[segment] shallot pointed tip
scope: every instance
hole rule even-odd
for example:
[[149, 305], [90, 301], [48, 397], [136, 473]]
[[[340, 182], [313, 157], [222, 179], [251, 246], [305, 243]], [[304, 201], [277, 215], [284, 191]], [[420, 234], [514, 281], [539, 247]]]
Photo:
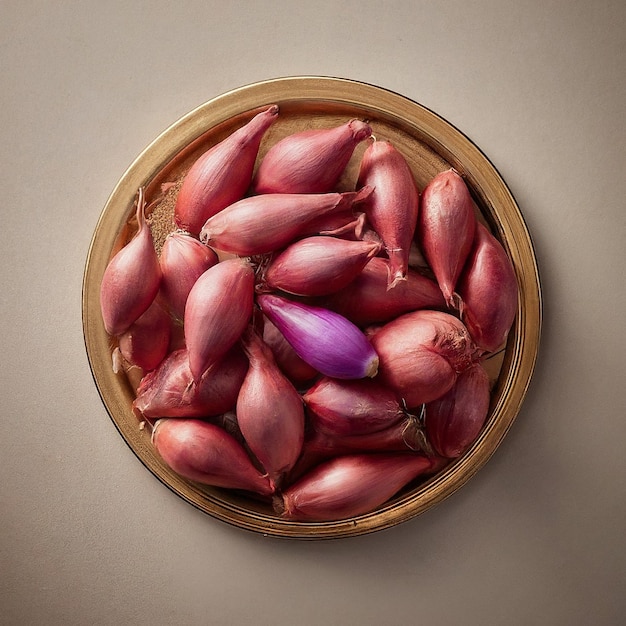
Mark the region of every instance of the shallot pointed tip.
[[[355, 223], [354, 229], [355, 235], [358, 239], [363, 239], [367, 224], [366, 223], [366, 213], [359, 213], [356, 218]], [[381, 245], [382, 248], [382, 242]]]
[[453, 295], [454, 308], [460, 312], [458, 313], [462, 316], [463, 315], [464, 307], [464, 303], [462, 298], [459, 294], [455, 292]]
[[448, 308], [457, 311], [462, 312], [463, 306], [463, 301], [460, 295], [456, 292], [449, 292], [444, 295], [446, 304]]
[[348, 125], [353, 134], [354, 143], [358, 143], [372, 136], [372, 130], [368, 123], [362, 120], [356, 119], [348, 121]]
[[387, 291], [389, 291], [395, 287], [400, 283], [407, 280], [408, 262], [408, 256], [403, 248], [386, 249], [390, 261], [387, 267], [388, 271]]
[[357, 191], [355, 197], [354, 195], [353, 204], [357, 204], [363, 202], [369, 198], [374, 191], [375, 187], [371, 185], [364, 185]]
[[277, 473], [269, 474], [267, 476], [270, 487], [272, 489], [272, 493], [276, 494], [280, 491], [285, 479], [285, 472], [281, 472]]
[[392, 277], [390, 274], [390, 281], [387, 286], [387, 291], [391, 290], [402, 282], [406, 282], [407, 280], [406, 274], [401, 273], [403, 272], [398, 271]]

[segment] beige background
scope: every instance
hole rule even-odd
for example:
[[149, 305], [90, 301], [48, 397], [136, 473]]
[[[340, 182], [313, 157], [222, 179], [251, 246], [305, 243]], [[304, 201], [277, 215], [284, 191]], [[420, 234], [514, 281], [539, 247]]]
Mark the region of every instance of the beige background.
[[[480, 625], [615, 625], [625, 622], [626, 514], [625, 290], [626, 200], [624, 106], [626, 99], [626, 6], [622, 0], [424, 1], [200, 2], [20, 2], [0, 2], [0, 133], [3, 359], [0, 376], [0, 624], [15, 625], [377, 624]], [[500, 170], [520, 205], [534, 239], [543, 281], [545, 326], [536, 374], [518, 420], [489, 464], [459, 492], [421, 517], [387, 531], [354, 539], [311, 543], [271, 539], [238, 530], [198, 512], [159, 483], [139, 462], [116, 431], [99, 398], [88, 367], [81, 329], [81, 282], [88, 246], [102, 206], [128, 165], [151, 140], [190, 109], [234, 87], [268, 78], [304, 74], [340, 76], [369, 82], [402, 93], [442, 115], [472, 138]]]

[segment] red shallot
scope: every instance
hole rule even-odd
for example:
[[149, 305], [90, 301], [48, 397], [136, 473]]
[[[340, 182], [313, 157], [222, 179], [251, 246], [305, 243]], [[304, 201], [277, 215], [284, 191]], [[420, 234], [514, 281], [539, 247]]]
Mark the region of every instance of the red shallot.
[[362, 435], [381, 430], [401, 420], [405, 414], [394, 393], [374, 379], [342, 380], [324, 377], [307, 390], [303, 396], [311, 422], [317, 430], [333, 435]]
[[144, 189], [140, 188], [138, 193], [136, 215], [138, 230], [133, 239], [120, 250], [109, 262], [103, 275], [100, 292], [100, 302], [103, 321], [107, 333], [111, 335], [119, 335], [126, 331], [150, 306], [158, 293], [161, 281], [161, 272], [150, 228], [146, 221]]
[[472, 246], [476, 222], [473, 203], [468, 187], [456, 171], [450, 169], [436, 175], [428, 184], [423, 192], [418, 225], [416, 232], [419, 245], [438, 282], [449, 308], [460, 308], [459, 297], [455, 290], [457, 281]]
[[371, 336], [370, 340], [380, 359], [379, 376], [382, 382], [392, 388], [410, 409], [436, 399], [444, 394], [453, 386], [458, 374], [478, 360], [478, 352], [465, 326], [455, 317], [448, 313], [425, 309], [405, 314], [384, 325]]
[[392, 452], [425, 451], [428, 447], [423, 431], [416, 417], [408, 414], [401, 419], [381, 430], [361, 435], [348, 435], [330, 434], [311, 428], [307, 433], [303, 447], [303, 456], [329, 457], [358, 452]]
[[184, 310], [187, 298], [192, 287], [203, 272], [217, 263], [219, 259], [216, 253], [187, 232], [175, 231], [168, 235], [163, 244], [160, 257], [160, 263], [163, 275], [162, 286], [162, 291], [169, 304], [172, 314], [181, 322], [184, 318]]
[[361, 330], [345, 318], [329, 310], [294, 301], [272, 294], [262, 294], [257, 297], [257, 302], [263, 312], [280, 331], [302, 359], [321, 373], [334, 378], [353, 379], [375, 376], [378, 368], [378, 356]]
[[292, 244], [271, 260], [264, 273], [262, 288], [273, 290], [277, 289], [292, 294], [306, 296], [319, 296], [339, 291], [351, 282], [361, 271], [370, 259], [380, 251], [381, 245], [373, 242], [351, 241], [328, 236], [314, 236], [302, 239]]
[[284, 474], [292, 468], [300, 455], [304, 438], [304, 408], [302, 398], [293, 385], [282, 373], [277, 366], [269, 348], [255, 331], [250, 331], [245, 334], [243, 346], [249, 360], [249, 368], [238, 395], [236, 407], [237, 419], [241, 433], [250, 449], [267, 473], [272, 487], [280, 485]]
[[274, 500], [275, 511], [282, 517], [291, 520], [314, 521], [333, 521], [364, 514], [371, 512], [384, 503], [417, 477], [428, 473], [432, 466], [432, 461], [424, 456], [413, 454], [383, 453], [355, 454], [336, 457], [315, 467], [298, 480]]
[[184, 478], [211, 486], [250, 491], [266, 496], [272, 495], [273, 490], [267, 477], [255, 468], [242, 445], [238, 443], [234, 437], [217, 425], [200, 420], [190, 419], [165, 419], [157, 420], [152, 435], [152, 442], [164, 462], [173, 470]]
[[317, 223], [322, 217], [338, 213], [343, 214], [355, 204], [364, 201], [372, 191], [368, 186], [355, 192], [312, 194], [266, 194], [245, 198], [231, 205], [206, 221], [200, 233], [201, 242], [220, 250], [240, 255], [258, 255], [275, 251], [287, 245], [297, 237], [308, 233], [306, 229], [312, 223]]
[[459, 375], [453, 387], [441, 397], [425, 405], [425, 427], [427, 436], [433, 448], [441, 455], [448, 458], [455, 458], [461, 455], [474, 442], [485, 422], [488, 412], [490, 401], [489, 377], [480, 363], [477, 363], [467, 369]]
[[253, 183], [253, 191], [258, 194], [265, 193], [324, 193], [334, 190], [357, 145], [372, 134], [371, 127], [366, 123], [357, 119], [353, 119], [341, 125], [333, 128], [307, 130], [290, 134], [272, 146], [263, 158], [255, 175]]
[[365, 326], [375, 323], [388, 321], [404, 313], [425, 308], [444, 309], [445, 305], [441, 291], [434, 281], [411, 268], [407, 269], [406, 278], [390, 290], [387, 290], [387, 280], [389, 273], [389, 260], [379, 257], [374, 257], [369, 261], [360, 274], [343, 289], [324, 298], [321, 304], [343, 315], [359, 326]]
[[505, 342], [517, 312], [518, 300], [518, 288], [515, 272], [512, 264], [501, 244], [480, 222], [477, 226], [474, 244], [458, 286], [458, 292], [462, 299], [461, 316], [478, 347], [487, 352], [495, 352]]
[[157, 369], [145, 375], [139, 385], [133, 407], [135, 411], [147, 418], [170, 417], [194, 417], [201, 418], [217, 416], [235, 408], [238, 393], [248, 368], [248, 361], [239, 346], [234, 346], [207, 375], [202, 378], [197, 385], [192, 385], [193, 379], [189, 366], [188, 350], [181, 348], [170, 353]]
[[254, 285], [254, 270], [248, 259], [232, 258], [224, 260], [205, 271], [195, 283], [188, 296], [184, 318], [184, 331], [193, 381], [197, 384], [203, 374], [213, 365], [239, 340], [250, 320], [253, 309]]
[[390, 290], [406, 278], [410, 248], [417, 222], [419, 206], [419, 194], [412, 171], [402, 153], [389, 141], [375, 140], [367, 148], [362, 159], [358, 179], [358, 185], [368, 185], [374, 187], [374, 191], [368, 199], [364, 209], [373, 228], [383, 241], [390, 262], [387, 286]]
[[174, 217], [178, 227], [191, 233], [197, 235], [208, 218], [244, 196], [250, 185], [261, 140], [267, 130], [275, 121], [279, 112], [278, 105], [273, 105], [256, 115], [247, 123], [208, 150], [195, 161], [185, 177], [176, 201]]
[[123, 333], [118, 338], [118, 346], [121, 354], [128, 363], [139, 367], [146, 371], [152, 370], [158, 366], [166, 356], [169, 350], [172, 326], [172, 319], [157, 297], [146, 311]]

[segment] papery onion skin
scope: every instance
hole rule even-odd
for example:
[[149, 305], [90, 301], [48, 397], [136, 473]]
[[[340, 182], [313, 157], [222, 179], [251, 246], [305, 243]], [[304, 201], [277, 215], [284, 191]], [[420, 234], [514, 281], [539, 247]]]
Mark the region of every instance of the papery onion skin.
[[391, 289], [404, 280], [407, 273], [409, 254], [417, 222], [419, 209], [419, 192], [412, 172], [404, 156], [391, 142], [383, 140], [374, 140], [365, 151], [361, 162], [357, 185], [371, 185], [375, 190], [367, 200], [364, 209], [373, 228], [383, 241], [389, 260], [388, 289]]
[[389, 274], [389, 260], [379, 257], [374, 257], [369, 261], [360, 274], [343, 289], [322, 299], [319, 305], [328, 307], [346, 317], [361, 327], [376, 323], [388, 321], [402, 314], [423, 308], [444, 309], [445, 303], [441, 291], [434, 281], [411, 268], [407, 270], [406, 279], [397, 284], [393, 289], [387, 291], [387, 278]]
[[396, 397], [395, 393], [373, 379], [341, 380], [325, 377], [317, 381], [303, 395], [310, 421], [317, 430], [332, 435], [363, 435], [385, 429], [403, 418], [405, 414]]
[[425, 406], [425, 428], [428, 439], [437, 453], [446, 458], [456, 458], [463, 454], [478, 436], [486, 420], [490, 403], [490, 387], [488, 375], [480, 363], [476, 363], [459, 375], [453, 387], [441, 397]]
[[378, 329], [370, 336], [370, 340], [380, 359], [379, 374], [381, 381], [396, 392], [409, 408], [413, 408], [436, 399], [448, 391], [453, 385], [458, 374], [478, 360], [479, 353], [467, 330], [460, 320], [449, 313], [425, 309], [402, 315]]
[[141, 187], [137, 199], [136, 217], [138, 224], [138, 230], [134, 237], [110, 260], [103, 275], [100, 291], [100, 299], [101, 311], [105, 329], [108, 334], [115, 336], [122, 334], [147, 310], [154, 300], [159, 290], [162, 276], [150, 228], [146, 221], [144, 191]]
[[273, 494], [268, 478], [255, 468], [242, 445], [237, 442], [232, 436], [219, 426], [205, 421], [192, 419], [166, 419], [157, 420], [152, 435], [152, 441], [157, 451], [165, 463], [178, 474], [187, 479], [211, 486], [250, 491], [266, 496]]
[[364, 212], [354, 211], [351, 207], [342, 211], [338, 211], [327, 215], [323, 215], [319, 218], [315, 218], [310, 222], [306, 226], [301, 234], [302, 236], [315, 235], [321, 235], [339, 237], [349, 240], [363, 240], [363, 236], [366, 220], [366, 216]]
[[419, 246], [436, 278], [449, 308], [458, 309], [460, 305], [459, 297], [455, 290], [457, 282], [472, 246], [476, 224], [473, 202], [468, 188], [461, 176], [453, 168], [438, 174], [428, 183], [423, 192], [416, 234]]
[[272, 351], [275, 361], [283, 373], [296, 385], [300, 385], [314, 379], [318, 374], [317, 370], [304, 361], [300, 357], [278, 329], [270, 320], [264, 317], [262, 335], [263, 339]]
[[291, 470], [301, 453], [304, 437], [305, 416], [302, 398], [293, 385], [281, 372], [275, 362], [270, 349], [255, 331], [249, 331], [244, 335], [243, 346], [249, 360], [249, 367], [237, 397], [236, 412], [240, 431], [253, 454], [268, 474], [271, 486], [275, 488], [280, 484], [285, 473]]
[[265, 133], [278, 117], [279, 109], [276, 104], [255, 115], [251, 120], [204, 153], [194, 162], [184, 179], [176, 201], [174, 218], [178, 227], [197, 236], [207, 219], [244, 196], [251, 183], [254, 166], [262, 139]]
[[264, 274], [263, 281], [265, 288], [272, 290], [279, 290], [296, 295], [307, 296], [319, 296], [339, 291], [348, 285], [362, 270], [370, 259], [380, 251], [381, 245], [373, 242], [351, 241], [328, 236], [315, 236], [302, 239], [290, 245], [271, 260]]
[[137, 394], [133, 404], [133, 410], [146, 418], [175, 417], [203, 418], [217, 416], [235, 408], [237, 397], [248, 368], [248, 360], [237, 344], [220, 360], [215, 368], [196, 385], [192, 385], [193, 377], [190, 370], [187, 350], [183, 348], [170, 353], [158, 368], [144, 376], [137, 390]]
[[285, 337], [300, 357], [319, 372], [327, 376], [344, 379], [355, 379], [375, 376], [378, 368], [378, 356], [363, 333], [347, 319], [329, 310], [294, 301], [272, 294], [262, 294], [257, 297], [257, 302], [263, 312]]
[[518, 306], [518, 286], [514, 268], [502, 245], [480, 222], [476, 231], [474, 244], [459, 283], [458, 292], [462, 299], [461, 316], [477, 345], [485, 352], [494, 352], [504, 344], [514, 321]]
[[274, 501], [275, 510], [285, 519], [304, 521], [334, 521], [368, 513], [379, 507], [412, 481], [428, 472], [432, 466], [431, 460], [424, 456], [412, 454], [379, 453], [375, 454], [356, 454], [340, 456], [320, 464], [309, 471], [281, 494], [281, 498]]
[[179, 320], [184, 320], [184, 310], [187, 298], [191, 289], [201, 274], [219, 261], [217, 254], [188, 233], [174, 231], [166, 237], [161, 251], [160, 262], [163, 277], [162, 282], [162, 291], [169, 304], [172, 314]]
[[172, 331], [172, 320], [169, 313], [160, 302], [158, 297], [153, 302], [149, 307], [123, 334], [118, 337], [118, 344], [120, 352], [127, 362], [148, 371], [155, 369], [167, 355], [169, 348]]
[[254, 292], [254, 271], [248, 259], [232, 258], [220, 262], [207, 270], [196, 282], [190, 292], [185, 309], [184, 324], [185, 341], [188, 350], [190, 367], [194, 382], [198, 383], [202, 375], [213, 365], [240, 339], [252, 316]]
[[368, 123], [354, 119], [334, 128], [306, 130], [290, 134], [272, 146], [261, 161], [254, 177], [252, 188], [255, 194], [276, 193], [325, 193], [333, 190], [339, 181], [357, 145], [371, 135], [372, 130]]
[[265, 254], [283, 248], [299, 236], [310, 233], [310, 226], [335, 213], [344, 215], [349, 208], [367, 198], [373, 189], [367, 187], [354, 192], [315, 194], [266, 194], [244, 198], [207, 220], [200, 233], [200, 240], [204, 243], [223, 251], [245, 256]]

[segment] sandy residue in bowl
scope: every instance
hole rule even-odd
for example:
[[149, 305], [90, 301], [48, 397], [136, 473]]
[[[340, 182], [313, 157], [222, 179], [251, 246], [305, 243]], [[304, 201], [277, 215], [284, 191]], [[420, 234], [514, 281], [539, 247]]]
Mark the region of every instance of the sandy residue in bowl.
[[174, 210], [178, 194], [183, 182], [183, 177], [174, 182], [163, 184], [159, 196], [151, 202], [150, 213], [147, 218], [152, 234], [156, 251], [159, 256], [166, 238], [169, 234], [177, 229], [174, 219]]

